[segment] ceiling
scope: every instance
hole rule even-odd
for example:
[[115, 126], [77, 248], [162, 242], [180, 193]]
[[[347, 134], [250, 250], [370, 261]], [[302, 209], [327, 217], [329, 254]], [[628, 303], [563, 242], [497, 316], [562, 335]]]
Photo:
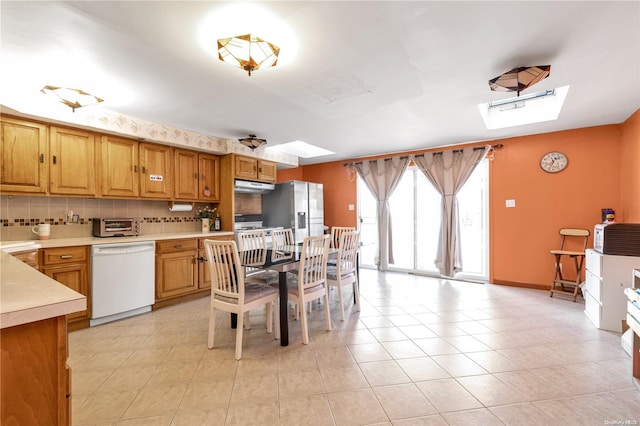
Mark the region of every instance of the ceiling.
[[[2, 104], [12, 104], [7, 93], [38, 92], [44, 84], [59, 85], [63, 68], [80, 80], [88, 92], [103, 83], [103, 92], [91, 92], [106, 100], [99, 106], [119, 113], [217, 137], [236, 139], [252, 134], [268, 140], [267, 148], [297, 139], [333, 151], [334, 155], [298, 160], [301, 165], [449, 145], [623, 122], [640, 107], [640, 2], [586, 1], [551, 2], [311, 1], [257, 2], [260, 7], [271, 12], [291, 34], [273, 42], [283, 44], [278, 67], [255, 71], [252, 76], [219, 60], [199, 42], [199, 34], [223, 26], [216, 17], [229, 2], [152, 1], [16, 2], [3, 0], [0, 4], [1, 20]], [[517, 66], [552, 64], [550, 76], [524, 93], [571, 85], [559, 120], [487, 131], [476, 105], [516, 95], [490, 91], [488, 80]], [[284, 45], [293, 40], [299, 45], [286, 52]], [[251, 16], [236, 13], [235, 17], [248, 21]]]

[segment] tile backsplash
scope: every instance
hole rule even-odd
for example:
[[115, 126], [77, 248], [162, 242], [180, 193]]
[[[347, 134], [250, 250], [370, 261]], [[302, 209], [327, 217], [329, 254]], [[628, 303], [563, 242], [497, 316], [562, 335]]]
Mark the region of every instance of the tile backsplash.
[[51, 223], [51, 238], [71, 238], [92, 236], [92, 218], [109, 217], [139, 217], [141, 221], [141, 234], [171, 233], [178, 232], [197, 232], [201, 230], [200, 220], [195, 217], [196, 212], [206, 204], [196, 203], [192, 212], [169, 212], [168, 201], [138, 200], [126, 200], [77, 198], [5, 195], [0, 195], [0, 241], [11, 241], [36, 240], [38, 236], [30, 231], [37, 223]]

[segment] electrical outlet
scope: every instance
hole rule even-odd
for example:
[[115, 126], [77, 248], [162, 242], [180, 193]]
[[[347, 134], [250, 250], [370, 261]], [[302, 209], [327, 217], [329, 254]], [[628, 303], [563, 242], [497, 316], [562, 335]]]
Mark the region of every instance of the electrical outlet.
[[509, 208], [515, 208], [516, 206], [516, 204], [515, 199], [507, 199], [505, 202], [506, 207]]
[[354, 211], [355, 209], [355, 205], [353, 204], [349, 204], [348, 206], [348, 210], [350, 211]]

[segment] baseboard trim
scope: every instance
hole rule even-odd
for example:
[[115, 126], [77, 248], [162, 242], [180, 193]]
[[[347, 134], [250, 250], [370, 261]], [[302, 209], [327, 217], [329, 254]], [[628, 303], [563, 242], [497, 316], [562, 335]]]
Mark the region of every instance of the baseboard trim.
[[506, 280], [494, 279], [492, 284], [526, 288], [541, 290], [550, 290], [551, 286], [547, 285], [531, 283], [511, 281]]

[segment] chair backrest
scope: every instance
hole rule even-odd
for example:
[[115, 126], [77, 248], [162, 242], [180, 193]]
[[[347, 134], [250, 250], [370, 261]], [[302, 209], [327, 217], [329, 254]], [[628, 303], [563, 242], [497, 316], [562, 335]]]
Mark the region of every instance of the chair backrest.
[[212, 297], [232, 304], [240, 304], [244, 303], [244, 275], [243, 270], [235, 241], [228, 241], [208, 240], [203, 241], [211, 277], [211, 281]]
[[331, 241], [330, 246], [333, 248], [339, 248], [340, 246], [340, 238], [343, 232], [355, 231], [357, 229], [354, 227], [343, 227], [335, 226], [331, 228]]
[[350, 273], [356, 270], [357, 253], [359, 244], [360, 231], [348, 231], [343, 233], [340, 238], [340, 242], [337, 262], [336, 263], [338, 276]]
[[328, 256], [330, 239], [330, 235], [322, 235], [320, 236], [313, 236], [305, 237], [303, 241], [298, 274], [298, 284], [301, 291], [305, 289], [321, 285], [325, 285], [326, 281], [327, 260]]
[[264, 230], [251, 230], [237, 233], [238, 245], [240, 251], [263, 248], [267, 248], [266, 238]]
[[[590, 231], [586, 229], [566, 228], [562, 228], [559, 232], [561, 236], [561, 241], [560, 250], [572, 249], [576, 251], [580, 251], [584, 252], [586, 248], [589, 235], [590, 235]], [[565, 244], [570, 244], [567, 238], [568, 237], [573, 240], [571, 247], [565, 247]]]
[[275, 248], [282, 248], [280, 247], [295, 245], [295, 242], [293, 232], [291, 228], [287, 228], [283, 229], [274, 229], [271, 234], [272, 238], [272, 247]]

